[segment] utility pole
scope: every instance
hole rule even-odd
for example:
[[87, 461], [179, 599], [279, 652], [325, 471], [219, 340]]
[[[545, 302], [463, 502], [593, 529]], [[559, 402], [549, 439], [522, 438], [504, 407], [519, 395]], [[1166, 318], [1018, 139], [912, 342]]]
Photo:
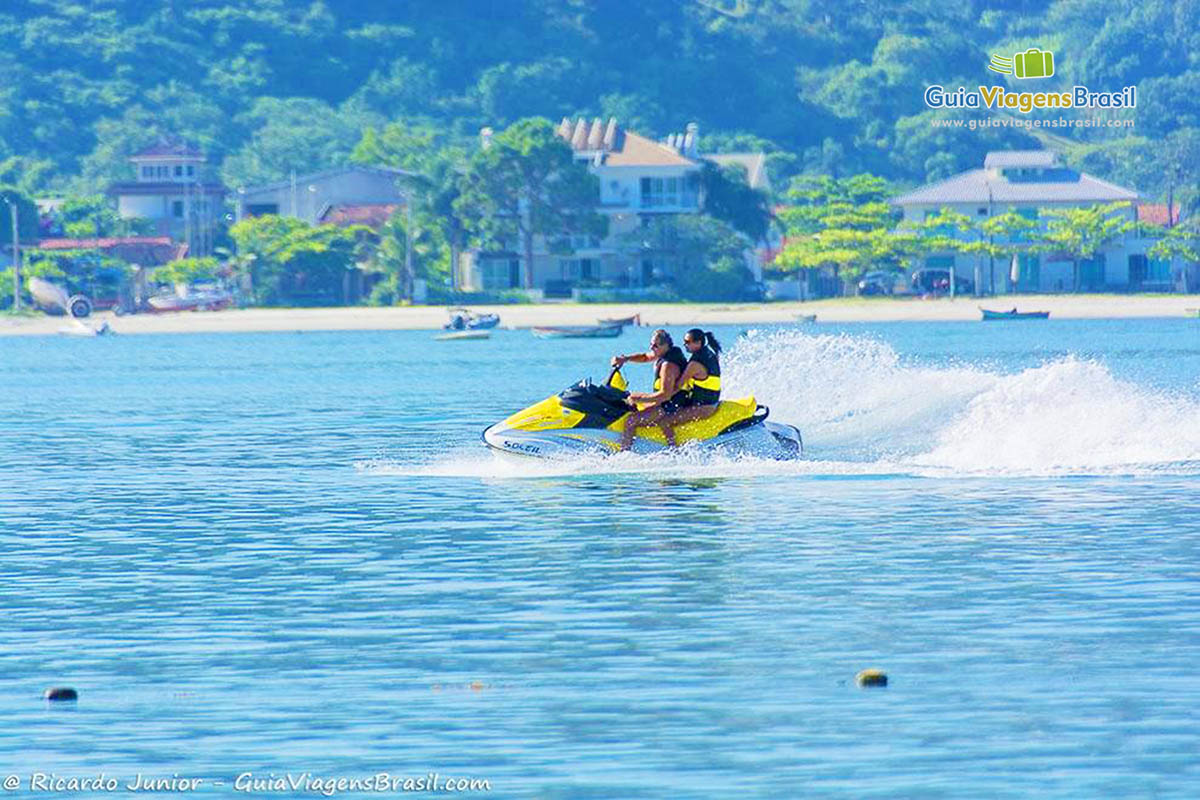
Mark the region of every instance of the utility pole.
[[413, 253], [412, 240], [414, 235], [412, 217], [412, 198], [411, 191], [406, 191], [404, 195], [405, 203], [405, 285], [404, 290], [407, 297], [411, 302], [414, 288], [414, 281], [412, 269], [412, 257]]
[[10, 209], [12, 232], [13, 264], [13, 282], [14, 296], [13, 307], [14, 311], [21, 311], [20, 275], [21, 255], [19, 241], [19, 215], [16, 197], [9, 196], [4, 198]]

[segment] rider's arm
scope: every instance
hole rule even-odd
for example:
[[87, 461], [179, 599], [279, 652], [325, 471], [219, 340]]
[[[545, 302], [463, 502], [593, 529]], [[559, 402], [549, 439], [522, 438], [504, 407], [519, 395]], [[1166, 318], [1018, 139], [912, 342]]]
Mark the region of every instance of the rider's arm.
[[612, 365], [618, 367], [627, 362], [642, 363], [646, 363], [655, 360], [656, 356], [652, 353], [648, 352], [639, 353], [624, 355], [615, 355], [612, 360]]
[[679, 385], [684, 385], [690, 380], [705, 380], [708, 376], [707, 370], [704, 365], [697, 361], [689, 361], [679, 380]]
[[658, 391], [651, 393], [632, 393], [628, 396], [629, 400], [651, 405], [656, 405], [670, 398], [676, 393], [680, 377], [680, 372], [678, 366], [667, 361], [662, 367], [660, 375], [661, 387]]

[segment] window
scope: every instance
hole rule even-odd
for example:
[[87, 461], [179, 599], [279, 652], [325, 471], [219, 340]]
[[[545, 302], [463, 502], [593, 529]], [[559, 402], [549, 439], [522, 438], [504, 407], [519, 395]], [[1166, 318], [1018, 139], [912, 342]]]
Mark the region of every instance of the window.
[[188, 177], [193, 177], [195, 174], [195, 165], [187, 165], [186, 169], [186, 173]]
[[141, 174], [142, 178], [147, 179], [153, 178], [153, 167], [143, 165], [141, 168]]
[[175, 218], [180, 219], [184, 217], [184, 202], [181, 200], [176, 200], [172, 202], [172, 213]]
[[988, 211], [987, 207], [979, 207], [977, 210], [977, 216], [988, 216]]
[[176, 165], [174, 169], [174, 177], [183, 177], [183, 167], [180, 165]]
[[169, 177], [169, 168], [165, 166], [159, 166], [155, 168], [156, 172], [156, 177], [163, 178]]
[[519, 285], [520, 277], [519, 259], [485, 259], [479, 261], [479, 270], [483, 290], [508, 289]]
[[578, 280], [589, 280], [593, 278], [593, 273], [594, 263], [593, 259], [559, 259], [560, 272], [563, 280], [573, 281]]

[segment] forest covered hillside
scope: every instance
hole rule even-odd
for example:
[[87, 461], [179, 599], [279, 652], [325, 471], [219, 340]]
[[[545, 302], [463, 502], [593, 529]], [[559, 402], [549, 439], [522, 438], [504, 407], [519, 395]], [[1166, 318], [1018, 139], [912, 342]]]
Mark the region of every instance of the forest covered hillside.
[[[705, 151], [764, 148], [777, 181], [804, 170], [840, 175], [868, 171], [907, 185], [978, 166], [991, 148], [1054, 146], [1078, 166], [1157, 198], [1169, 191], [1194, 202], [1200, 173], [1200, 0], [1057, 0], [1051, 3], [852, 0], [836, 4], [811, 0], [682, 0], [630, 3], [569, 0], [448, 0], [403, 3], [392, 0], [89, 0], [6, 0], [0, 13], [0, 177], [33, 190], [89, 192], [128, 175], [127, 155], [161, 137], [183, 138], [205, 148], [229, 185], [243, 185], [345, 162], [365, 131], [399, 120], [468, 145], [481, 126], [504, 126], [522, 117], [613, 116], [632, 129], [659, 138], [697, 121]], [[1130, 117], [1136, 126], [1036, 131], [1007, 126], [974, 130], [933, 127], [931, 119], [1024, 116], [1016, 112], [929, 110], [922, 95], [930, 84], [969, 88], [1015, 81], [987, 70], [990, 55], [1015, 53], [1031, 47], [1054, 50], [1057, 72], [1038, 89], [1137, 87], [1137, 109], [1104, 112], [1106, 118]]]

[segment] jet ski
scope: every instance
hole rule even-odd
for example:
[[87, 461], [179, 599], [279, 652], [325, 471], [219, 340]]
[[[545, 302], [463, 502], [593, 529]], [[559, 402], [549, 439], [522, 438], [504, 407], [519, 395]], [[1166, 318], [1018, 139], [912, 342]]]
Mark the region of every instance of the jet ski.
[[[602, 385], [595, 384], [589, 379], [578, 382], [559, 393], [534, 404], [487, 428], [482, 435], [485, 444], [496, 451], [508, 454], [546, 459], [563, 459], [590, 454], [611, 454], [617, 452], [626, 416], [632, 411], [626, 403], [628, 394], [626, 382], [618, 367]], [[792, 425], [768, 421], [769, 409], [759, 404], [751, 397], [721, 401], [717, 411], [709, 417], [685, 423], [675, 428], [677, 445], [698, 446], [732, 454], [746, 454], [764, 458], [793, 459], [802, 457], [803, 445], [800, 431]], [[633, 452], [647, 454], [667, 450], [665, 438], [658, 427], [637, 428], [632, 447]]]

